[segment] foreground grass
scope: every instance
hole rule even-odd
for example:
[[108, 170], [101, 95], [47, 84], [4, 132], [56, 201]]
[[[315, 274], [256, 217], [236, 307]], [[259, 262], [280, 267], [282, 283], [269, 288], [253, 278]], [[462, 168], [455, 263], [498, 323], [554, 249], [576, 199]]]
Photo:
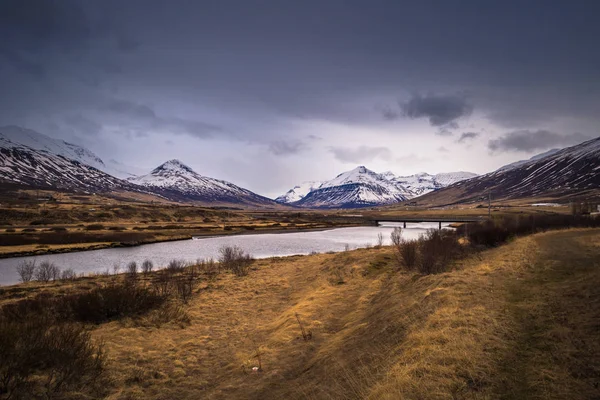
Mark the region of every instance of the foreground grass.
[[[221, 274], [215, 282], [201, 281], [186, 309], [190, 323], [153, 324], [150, 318], [126, 319], [93, 326], [92, 337], [104, 342], [107, 353], [107, 367], [111, 376], [110, 399], [162, 399], [233, 398], [256, 399], [300, 398], [317, 399], [378, 399], [495, 398], [584, 399], [600, 397], [600, 336], [597, 322], [600, 315], [600, 230], [569, 230], [536, 234], [458, 262], [452, 272], [426, 276], [398, 271], [391, 248], [355, 250], [351, 252], [255, 261], [248, 277]], [[59, 294], [73, 290], [87, 290], [113, 277], [97, 277], [71, 283], [29, 284], [3, 289], [0, 300], [7, 303], [43, 291]], [[304, 341], [296, 315], [313, 337]], [[262, 371], [252, 372], [260, 360]]]

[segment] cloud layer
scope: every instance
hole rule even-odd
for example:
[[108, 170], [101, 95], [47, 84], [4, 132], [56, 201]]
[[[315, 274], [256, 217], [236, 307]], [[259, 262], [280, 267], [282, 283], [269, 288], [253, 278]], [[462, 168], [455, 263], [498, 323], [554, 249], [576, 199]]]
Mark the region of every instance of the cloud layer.
[[584, 0], [571, 4], [538, 0], [487, 2], [473, 0], [404, 2], [395, 0], [304, 1], [300, 2], [227, 0], [206, 3], [177, 0], [84, 1], [0, 0], [0, 125], [19, 125], [87, 146], [105, 159], [116, 158], [148, 169], [169, 158], [181, 158], [203, 173], [238, 183], [265, 194], [276, 194], [301, 180], [329, 179], [354, 163], [368, 163], [372, 169], [391, 170], [401, 174], [463, 170], [485, 173], [522, 157], [520, 153], [567, 145], [598, 134], [600, 123], [600, 54], [598, 50], [600, 2]]
[[579, 133], [565, 134], [560, 134], [544, 130], [531, 131], [529, 130], [516, 131], [510, 132], [496, 139], [488, 141], [488, 148], [492, 151], [512, 151], [529, 152], [547, 149], [554, 147], [564, 147], [580, 143], [587, 140], [591, 139], [592, 137]]

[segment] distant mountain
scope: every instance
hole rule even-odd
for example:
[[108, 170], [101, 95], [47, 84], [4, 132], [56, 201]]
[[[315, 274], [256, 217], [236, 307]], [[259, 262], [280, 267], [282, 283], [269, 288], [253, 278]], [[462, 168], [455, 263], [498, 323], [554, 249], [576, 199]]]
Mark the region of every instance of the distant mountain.
[[134, 176], [135, 168], [126, 166], [112, 159], [106, 163], [99, 157], [91, 151], [83, 147], [62, 140], [56, 139], [35, 131], [16, 126], [5, 126], [0, 128], [0, 145], [4, 147], [13, 147], [26, 146], [26, 148], [38, 150], [81, 162], [116, 177], [123, 178]]
[[362, 165], [352, 170], [341, 174], [329, 181], [321, 182], [307, 182], [292, 189], [285, 194], [277, 198], [278, 202], [290, 203], [296, 206], [315, 208], [353, 208], [390, 204], [413, 198], [419, 195], [445, 186], [463, 179], [467, 179], [477, 175], [464, 172], [456, 173], [432, 175], [422, 173], [405, 177], [399, 177], [391, 172], [387, 172], [380, 174], [370, 170]]
[[292, 203], [296, 202], [300, 200], [304, 197], [310, 192], [319, 188], [323, 183], [319, 181], [308, 181], [294, 187], [284, 194], [276, 198], [275, 201], [282, 203]]
[[274, 201], [228, 182], [207, 177], [200, 175], [178, 160], [170, 160], [159, 166], [146, 175], [128, 178], [128, 182], [138, 185], [169, 198], [184, 201], [195, 201], [207, 203], [222, 203], [255, 206], [264, 206], [279, 205]]
[[60, 189], [78, 192], [97, 193], [102, 193], [120, 191], [147, 193], [144, 189], [110, 175], [91, 166], [61, 155], [56, 155], [44, 150], [39, 150], [23, 145], [16, 145], [0, 137], [0, 181], [21, 184], [41, 188]]
[[493, 200], [505, 200], [531, 198], [533, 199], [550, 198], [557, 200], [570, 198], [574, 196], [598, 195], [600, 191], [600, 137], [580, 144], [545, 154], [523, 162], [514, 163], [490, 173], [452, 185], [446, 188], [425, 195], [415, 200], [421, 205], [445, 205], [459, 203], [478, 202], [490, 192]]

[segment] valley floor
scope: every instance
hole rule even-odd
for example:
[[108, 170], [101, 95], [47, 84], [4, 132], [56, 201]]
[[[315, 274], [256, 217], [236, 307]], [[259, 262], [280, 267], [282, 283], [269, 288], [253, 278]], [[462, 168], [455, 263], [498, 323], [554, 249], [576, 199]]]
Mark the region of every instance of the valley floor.
[[[104, 341], [108, 356], [108, 368], [113, 382], [108, 399], [448, 399], [600, 399], [600, 229], [579, 229], [542, 233], [523, 238], [457, 262], [452, 272], [426, 276], [399, 271], [391, 248], [370, 248], [343, 253], [256, 260], [248, 277], [221, 274], [215, 282], [202, 282], [186, 308], [191, 323], [155, 325], [144, 319], [115, 321], [92, 327], [94, 340]], [[112, 277], [85, 278], [74, 283], [28, 284], [5, 288], [0, 293], [0, 302], [7, 302], [42, 291], [61, 292], [92, 287]], [[297, 317], [313, 337], [304, 341]], [[262, 372], [251, 371], [261, 360]]]

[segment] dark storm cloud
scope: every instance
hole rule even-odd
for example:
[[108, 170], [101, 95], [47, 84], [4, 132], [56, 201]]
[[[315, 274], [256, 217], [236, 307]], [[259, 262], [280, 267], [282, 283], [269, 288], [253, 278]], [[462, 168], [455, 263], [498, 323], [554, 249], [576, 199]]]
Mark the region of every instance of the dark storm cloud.
[[469, 104], [464, 96], [454, 95], [437, 95], [431, 94], [423, 96], [417, 94], [405, 103], [400, 104], [404, 116], [412, 119], [421, 118], [427, 118], [432, 126], [437, 126], [446, 125], [462, 117], [470, 115], [473, 110], [473, 106]]
[[[424, 133], [459, 137], [465, 131], [479, 132], [482, 126], [465, 127], [463, 119], [489, 127], [473, 145], [485, 146], [490, 133], [528, 129], [534, 133], [542, 126], [551, 131], [590, 132], [600, 126], [600, 52], [596, 51], [600, 28], [600, 2], [589, 0], [566, 2], [540, 0], [487, 2], [476, 0], [445, 1], [355, 0], [257, 1], [235, 0], [205, 1], [161, 0], [0, 0], [0, 125], [17, 124], [63, 132], [112, 148], [111, 139], [163, 136], [160, 143], [170, 140], [177, 146], [198, 145], [188, 137], [258, 144], [266, 156], [285, 161], [285, 154], [302, 154], [308, 164], [323, 162], [315, 152], [302, 152], [301, 142], [332, 153], [339, 162], [360, 162], [392, 156], [382, 147], [390, 137], [380, 136], [394, 128], [394, 140], [408, 139], [404, 153], [419, 156], [421, 147], [441, 145], [411, 139]], [[518, 151], [521, 147], [502, 137], [491, 144], [498, 151]], [[369, 131], [354, 143], [344, 142], [344, 127]], [[162, 154], [163, 148], [141, 148], [152, 140], [137, 140], [140, 152]], [[311, 133], [320, 138], [319, 145], [307, 138]], [[428, 129], [412, 119], [429, 122]], [[448, 137], [435, 140], [450, 142]]]
[[471, 132], [463, 132], [457, 141], [458, 143], [462, 143], [473, 140], [481, 135], [479, 134], [481, 133]]
[[390, 159], [392, 155], [391, 151], [385, 147], [380, 147], [360, 146], [355, 148], [345, 147], [330, 147], [329, 150], [334, 156], [338, 160], [345, 163], [361, 163], [371, 161], [376, 158], [380, 158], [386, 160]]
[[221, 128], [215, 125], [200, 121], [175, 117], [167, 117], [159, 116], [152, 107], [123, 99], [112, 99], [99, 110], [118, 117], [125, 117], [119, 122], [137, 127], [137, 133], [138, 138], [146, 130], [156, 130], [179, 134], [186, 134], [200, 138], [207, 138], [212, 137], [215, 132], [223, 132]]
[[547, 149], [554, 147], [564, 147], [577, 144], [592, 138], [581, 133], [561, 134], [545, 130], [531, 131], [527, 130], [516, 131], [510, 132], [499, 138], [488, 141], [488, 149], [494, 152], [511, 151], [517, 151], [528, 152]]

